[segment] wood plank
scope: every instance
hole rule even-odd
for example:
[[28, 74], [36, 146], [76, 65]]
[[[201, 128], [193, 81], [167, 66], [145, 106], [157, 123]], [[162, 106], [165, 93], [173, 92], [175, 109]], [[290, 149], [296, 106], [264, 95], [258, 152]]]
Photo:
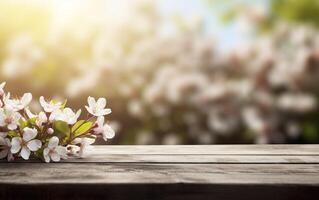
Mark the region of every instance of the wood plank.
[[[319, 150], [317, 145], [245, 145], [213, 145], [191, 146], [187, 145], [177, 146], [138, 146], [126, 145], [122, 146], [110, 145], [98, 145], [93, 148], [85, 159], [74, 158], [70, 158], [61, 162], [74, 163], [80, 162], [103, 163], [208, 163], [215, 164], [219, 163], [223, 164], [250, 163], [266, 163], [273, 164], [288, 163], [295, 164], [310, 163], [319, 164]], [[26, 161], [19, 159], [14, 162], [40, 162], [37, 160], [32, 160]], [[4, 159], [0, 162], [6, 162]]]
[[0, 184], [96, 184], [212, 184], [273, 185], [306, 185], [319, 186], [319, 164], [225, 164], [130, 164], [86, 163], [80, 163], [76, 164], [68, 163], [55, 163], [51, 164], [37, 163], [0, 163]]
[[205, 145], [203, 146], [96, 146], [89, 157], [82, 159], [70, 159], [60, 163], [52, 163], [48, 164], [31, 161], [14, 163], [0, 162], [0, 199], [118, 199], [137, 199], [198, 200], [215, 199], [219, 200], [238, 199], [252, 200], [285, 199], [312, 199], [319, 194], [319, 145]]
[[278, 155], [319, 155], [319, 145], [96, 145], [94, 149], [94, 154], [96, 155], [101, 154], [105, 155], [106, 154], [158, 154], [162, 155], [171, 154], [188, 154], [213, 155], [211, 154], [218, 155]]
[[130, 163], [188, 163], [230, 163], [228, 164], [237, 163], [289, 163], [293, 164], [310, 163], [319, 163], [319, 145], [206, 145], [194, 146], [187, 145], [173, 146], [160, 146], [156, 145], [144, 146], [138, 146], [126, 145], [122, 146], [110, 145], [112, 146], [104, 145], [102, 146], [95, 146], [88, 157], [84, 159], [69, 159], [63, 162], [89, 162]]
[[[319, 156], [317, 155], [312, 156], [306, 155], [307, 156], [301, 155], [275, 155], [271, 156], [261, 155], [199, 155], [201, 154], [193, 155], [183, 155], [179, 154], [175, 155], [167, 154], [162, 155], [156, 154], [127, 154], [94, 154], [94, 153], [89, 156], [85, 158], [81, 159], [76, 158], [72, 158], [61, 161], [67, 163], [82, 163], [80, 162], [89, 163], [149, 163], [147, 164], [156, 163], [191, 163], [196, 164], [194, 163], [227, 164], [234, 164], [238, 163], [247, 164], [251, 163], [252, 164], [259, 163], [280, 164], [288, 163], [293, 164], [303, 164], [307, 163], [312, 164], [319, 164]], [[18, 161], [21, 162], [26, 162], [24, 161]]]

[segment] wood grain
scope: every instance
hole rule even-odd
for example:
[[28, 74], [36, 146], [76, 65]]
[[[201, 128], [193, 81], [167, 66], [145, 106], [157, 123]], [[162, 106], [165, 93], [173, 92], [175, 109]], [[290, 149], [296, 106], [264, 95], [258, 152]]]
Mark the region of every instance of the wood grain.
[[206, 145], [202, 146], [96, 146], [89, 157], [84, 159], [72, 158], [63, 162], [50, 164], [33, 162], [0, 163], [0, 199], [66, 199], [191, 199], [293, 199], [311, 199], [319, 194], [319, 145], [217, 145], [211, 146]]

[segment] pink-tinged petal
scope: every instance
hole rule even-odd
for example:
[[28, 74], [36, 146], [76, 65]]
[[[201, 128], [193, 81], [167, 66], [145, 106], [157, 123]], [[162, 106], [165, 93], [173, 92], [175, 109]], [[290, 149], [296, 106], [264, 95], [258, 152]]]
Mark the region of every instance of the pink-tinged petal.
[[56, 152], [52, 152], [50, 155], [51, 159], [55, 162], [59, 162], [60, 160], [60, 155]]
[[13, 130], [17, 129], [17, 124], [12, 124], [14, 123], [10, 124], [7, 126], [9, 130]]
[[46, 123], [48, 119], [47, 118], [46, 114], [44, 112], [40, 112], [38, 116], [38, 120], [37, 120], [40, 127], [42, 124], [42, 123]]
[[0, 159], [2, 159], [6, 157], [7, 157], [7, 156], [9, 152], [9, 150], [7, 149], [2, 149], [4, 150], [0, 151]]
[[32, 151], [36, 151], [41, 148], [42, 144], [40, 140], [34, 139], [36, 140], [32, 140], [27, 143], [27, 147]]
[[55, 136], [52, 136], [54, 137], [50, 138], [48, 145], [48, 148], [51, 149], [52, 149], [58, 146], [59, 142], [59, 138]]
[[37, 130], [36, 129], [32, 129], [28, 127], [27, 127], [23, 129], [23, 138], [25, 141], [29, 141], [35, 138], [37, 134]]
[[43, 152], [43, 156], [45, 160], [45, 162], [49, 163], [50, 162], [50, 158], [49, 154], [50, 150], [49, 148], [45, 148]]
[[47, 107], [47, 103], [42, 95], [39, 99], [40, 105], [44, 108], [46, 108]]
[[55, 120], [59, 120], [59, 119], [61, 116], [61, 111], [60, 110], [56, 110], [52, 112], [49, 117], [49, 121], [51, 121], [51, 122]]
[[100, 110], [101, 109], [105, 108], [106, 104], [106, 99], [104, 98], [99, 98], [97, 101], [97, 106]]
[[22, 158], [25, 160], [28, 160], [31, 152], [30, 151], [27, 147], [22, 147], [21, 153], [20, 153]]
[[20, 148], [21, 150], [21, 145], [22, 139], [19, 137], [14, 137], [11, 142], [11, 151], [13, 154], [19, 152]]

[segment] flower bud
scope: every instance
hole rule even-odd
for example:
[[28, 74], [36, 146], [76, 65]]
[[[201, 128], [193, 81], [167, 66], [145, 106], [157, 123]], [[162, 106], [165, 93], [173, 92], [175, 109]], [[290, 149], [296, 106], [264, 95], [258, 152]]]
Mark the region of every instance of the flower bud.
[[51, 135], [52, 133], [53, 135], [54, 131], [52, 128], [48, 128], [47, 133]]

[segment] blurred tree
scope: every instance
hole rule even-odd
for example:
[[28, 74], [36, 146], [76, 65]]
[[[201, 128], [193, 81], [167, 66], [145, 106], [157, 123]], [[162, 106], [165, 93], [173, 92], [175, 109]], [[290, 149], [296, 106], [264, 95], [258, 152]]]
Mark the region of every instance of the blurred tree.
[[[267, 1], [249, 0], [205, 0], [215, 11], [220, 13], [220, 18], [222, 22], [230, 22], [236, 20], [239, 16], [244, 15], [248, 16], [252, 20], [256, 22], [257, 29], [262, 32], [272, 29], [275, 24], [279, 21], [283, 21], [297, 23], [309, 24], [316, 27], [319, 27], [319, 0], [271, 0]], [[258, 8], [262, 7], [264, 12], [260, 12]]]

